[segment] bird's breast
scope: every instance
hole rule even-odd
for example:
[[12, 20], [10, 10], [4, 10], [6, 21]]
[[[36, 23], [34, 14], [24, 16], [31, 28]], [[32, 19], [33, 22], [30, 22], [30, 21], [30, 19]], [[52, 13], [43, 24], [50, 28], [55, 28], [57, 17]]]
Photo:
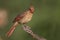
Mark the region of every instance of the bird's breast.
[[26, 23], [30, 21], [32, 17], [33, 14], [29, 13], [28, 13], [18, 22], [25, 23]]

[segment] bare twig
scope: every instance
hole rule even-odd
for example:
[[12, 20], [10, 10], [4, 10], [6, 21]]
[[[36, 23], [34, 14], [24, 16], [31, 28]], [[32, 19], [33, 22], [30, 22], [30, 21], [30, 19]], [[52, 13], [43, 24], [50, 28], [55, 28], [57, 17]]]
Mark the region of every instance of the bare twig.
[[33, 33], [34, 32], [30, 29], [32, 28], [26, 25], [21, 26], [23, 27], [23, 30], [30, 34], [32, 36], [34, 36], [32, 37], [38, 40], [47, 40], [45, 38], [41, 37], [40, 38], [37, 34]]

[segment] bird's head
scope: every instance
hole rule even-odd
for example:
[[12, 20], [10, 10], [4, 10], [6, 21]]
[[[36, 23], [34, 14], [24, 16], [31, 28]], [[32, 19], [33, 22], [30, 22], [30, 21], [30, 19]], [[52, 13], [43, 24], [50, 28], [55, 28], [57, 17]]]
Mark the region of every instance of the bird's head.
[[34, 11], [34, 6], [30, 6], [30, 7], [29, 9], [32, 14]]

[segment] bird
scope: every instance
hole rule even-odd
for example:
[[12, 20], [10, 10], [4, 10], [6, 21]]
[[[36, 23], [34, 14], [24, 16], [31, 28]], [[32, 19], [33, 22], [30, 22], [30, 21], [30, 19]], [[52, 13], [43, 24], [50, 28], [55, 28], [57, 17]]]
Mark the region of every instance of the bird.
[[13, 24], [10, 29], [6, 34], [9, 38], [10, 37], [16, 28], [18, 24], [23, 24], [23, 25], [29, 22], [30, 21], [31, 21], [33, 15], [35, 10], [34, 7], [35, 6], [30, 6], [27, 10], [23, 12], [23, 13], [16, 16], [13, 22]]

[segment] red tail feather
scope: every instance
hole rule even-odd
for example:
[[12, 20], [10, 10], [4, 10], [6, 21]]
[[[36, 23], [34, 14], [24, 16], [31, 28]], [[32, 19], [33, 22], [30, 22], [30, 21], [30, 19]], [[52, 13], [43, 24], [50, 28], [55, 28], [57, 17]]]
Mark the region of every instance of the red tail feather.
[[13, 23], [13, 25], [7, 33], [6, 35], [9, 37], [10, 37], [16, 28], [16, 27], [18, 23], [16, 21], [14, 25]]

